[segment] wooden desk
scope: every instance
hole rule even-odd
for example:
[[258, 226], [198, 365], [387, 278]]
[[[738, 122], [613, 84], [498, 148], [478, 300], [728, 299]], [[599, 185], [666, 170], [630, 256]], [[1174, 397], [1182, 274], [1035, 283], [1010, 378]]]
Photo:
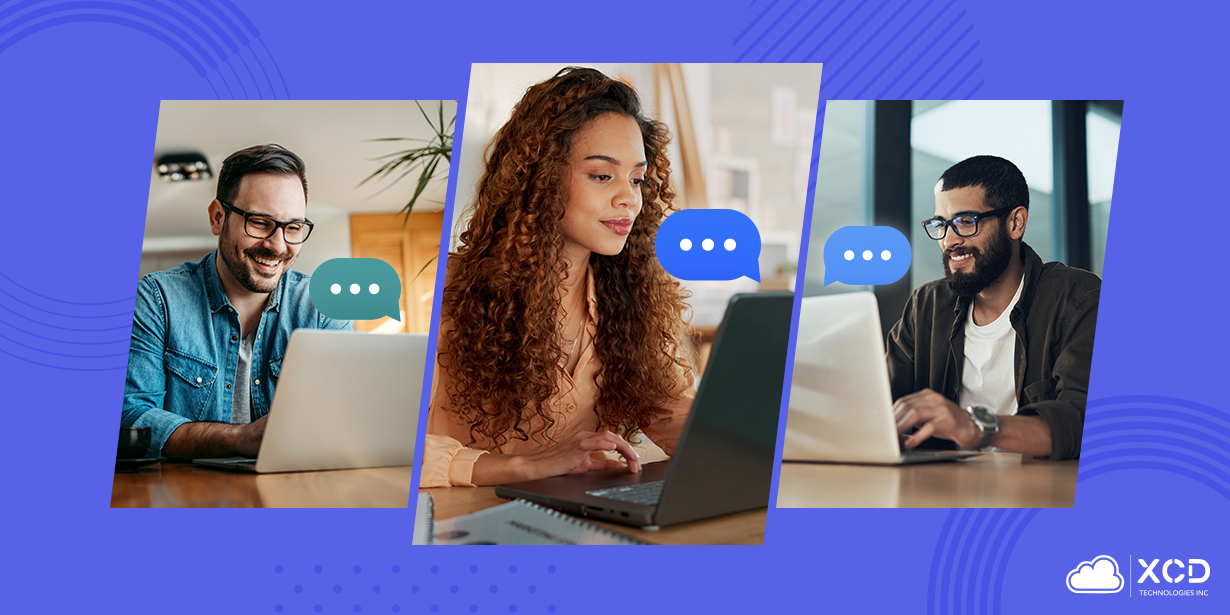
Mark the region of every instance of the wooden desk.
[[964, 461], [932, 463], [903, 466], [873, 466], [785, 462], [781, 469], [777, 504], [778, 508], [856, 508], [879, 507], [918, 508], [1044, 508], [1073, 506], [1078, 466], [1078, 461], [1042, 461], [1012, 453], [986, 453]]
[[[749, 511], [667, 527], [656, 531], [648, 531], [618, 524], [590, 519], [586, 521], [624, 535], [654, 544], [750, 544], [759, 545], [763, 543], [767, 508]], [[434, 519], [441, 520], [471, 513], [505, 503], [509, 501], [495, 495], [493, 487], [468, 488], [464, 487], [446, 487], [421, 490], [434, 496]]]
[[300, 507], [305, 508], [326, 507], [407, 508], [413, 471], [412, 466], [269, 474], [259, 475], [200, 467], [187, 463], [166, 462], [131, 472], [117, 472], [114, 476], [111, 507], [228, 507], [237, 508], [260, 507], [279, 508]]

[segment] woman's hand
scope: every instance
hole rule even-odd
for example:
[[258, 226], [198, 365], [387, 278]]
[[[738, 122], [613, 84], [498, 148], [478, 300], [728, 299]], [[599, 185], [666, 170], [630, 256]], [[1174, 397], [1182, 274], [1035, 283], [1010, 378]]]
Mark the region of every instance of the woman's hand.
[[617, 451], [625, 460], [630, 471], [635, 473], [641, 470], [638, 453], [621, 437], [609, 431], [594, 432], [579, 432], [538, 453], [523, 455], [483, 454], [475, 462], [471, 481], [477, 485], [496, 485], [562, 475], [623, 468], [625, 464], [615, 460], [596, 458], [591, 455], [597, 451]]
[[536, 475], [526, 480], [566, 474], [577, 474], [591, 471], [623, 468], [625, 464], [615, 460], [596, 458], [591, 454], [596, 451], [614, 451], [619, 453], [625, 460], [630, 471], [634, 473], [639, 472], [641, 468], [638, 455], [628, 442], [616, 434], [606, 430], [598, 432], [580, 432], [539, 453], [526, 456], [528, 469]]

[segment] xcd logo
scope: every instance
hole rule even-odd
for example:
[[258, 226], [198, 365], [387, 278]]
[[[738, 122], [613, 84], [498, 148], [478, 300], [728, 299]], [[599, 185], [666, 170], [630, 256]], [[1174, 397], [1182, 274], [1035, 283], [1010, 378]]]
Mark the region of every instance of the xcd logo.
[[[1166, 559], [1159, 568], [1160, 558], [1147, 562], [1143, 559], [1137, 560], [1143, 572], [1136, 583], [1144, 583], [1148, 581], [1155, 583], [1162, 583], [1155, 573], [1155, 569], [1159, 570], [1166, 583], [1179, 583], [1185, 581], [1189, 583], [1204, 583], [1209, 579], [1211, 568], [1208, 562], [1203, 559], [1194, 558], [1187, 560], [1186, 565], [1182, 559]], [[1196, 576], [1199, 572], [1200, 576]]]

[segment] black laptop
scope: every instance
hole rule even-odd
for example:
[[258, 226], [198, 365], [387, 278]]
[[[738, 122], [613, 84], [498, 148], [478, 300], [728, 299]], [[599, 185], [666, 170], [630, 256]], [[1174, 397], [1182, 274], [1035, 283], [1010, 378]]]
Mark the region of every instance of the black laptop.
[[794, 293], [782, 292], [736, 294], [729, 302], [723, 321], [716, 333], [710, 357], [689, 416], [672, 460], [644, 465], [636, 475], [625, 469], [562, 476], [497, 486], [496, 495], [510, 499], [524, 499], [567, 512], [638, 526], [664, 526], [767, 506], [775, 458], [775, 445], [782, 401]]

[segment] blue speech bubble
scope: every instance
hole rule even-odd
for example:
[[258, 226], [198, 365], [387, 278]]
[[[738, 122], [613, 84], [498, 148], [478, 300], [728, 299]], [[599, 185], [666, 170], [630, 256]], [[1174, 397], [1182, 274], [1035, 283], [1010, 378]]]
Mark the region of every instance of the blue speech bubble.
[[824, 247], [825, 286], [838, 281], [851, 285], [884, 285], [896, 282], [908, 271], [912, 261], [912, 248], [907, 238], [895, 228], [882, 226], [846, 226], [831, 234]]
[[311, 277], [309, 289], [311, 301], [318, 311], [330, 318], [338, 320], [372, 320], [387, 316], [401, 322], [399, 302], [401, 294], [401, 282], [397, 273], [392, 266], [382, 260], [369, 258], [334, 258], [319, 265]]
[[667, 217], [658, 230], [655, 242], [657, 257], [664, 268], [675, 277], [685, 280], [733, 280], [745, 276], [760, 282], [759, 258], [762, 246], [759, 231], [752, 220], [739, 211], [719, 209], [688, 209], [679, 211]]

